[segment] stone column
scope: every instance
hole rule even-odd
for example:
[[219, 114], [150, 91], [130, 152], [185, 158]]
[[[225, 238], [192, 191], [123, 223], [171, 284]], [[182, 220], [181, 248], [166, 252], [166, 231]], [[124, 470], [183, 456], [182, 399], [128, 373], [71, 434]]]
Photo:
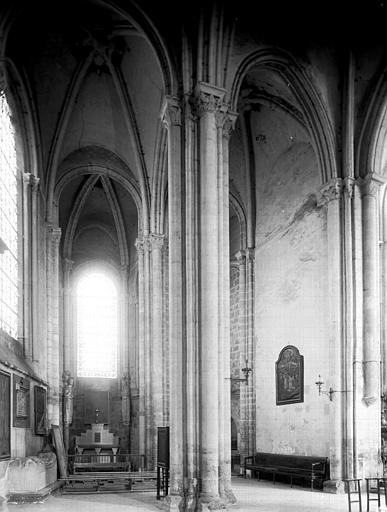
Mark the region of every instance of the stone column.
[[354, 352], [354, 267], [353, 259], [354, 251], [353, 237], [354, 227], [353, 217], [354, 199], [354, 178], [349, 177], [344, 180], [344, 195], [343, 199], [344, 205], [343, 209], [344, 217], [344, 258], [345, 296], [345, 335], [344, 339], [345, 343], [344, 352], [345, 359], [344, 374], [344, 389], [349, 391], [344, 394], [345, 408], [345, 442], [344, 447], [345, 457], [343, 462], [345, 466], [344, 476], [348, 478], [354, 478], [354, 433], [353, 429], [354, 423], [354, 370], [353, 366]]
[[371, 476], [380, 466], [380, 396], [381, 392], [380, 385], [380, 361], [381, 357], [380, 350], [380, 306], [379, 283], [379, 247], [378, 222], [379, 190], [384, 181], [381, 177], [369, 173], [360, 183], [362, 199], [363, 264], [363, 394], [363, 401], [367, 408], [366, 416], [368, 421], [373, 427], [367, 430], [367, 437], [366, 442], [363, 446], [364, 466], [365, 476]]
[[363, 344], [364, 403], [369, 406], [379, 402], [380, 396], [380, 342], [379, 283], [378, 232], [378, 192], [383, 181], [375, 175], [369, 174], [361, 181], [363, 232]]
[[37, 197], [39, 182], [40, 180], [30, 173], [24, 173], [23, 178], [23, 203], [25, 214], [23, 217], [24, 223], [23, 231], [24, 235], [24, 259], [23, 263], [24, 275], [24, 303], [23, 307], [24, 311], [24, 326], [23, 330], [24, 354], [27, 359], [35, 361], [34, 344], [38, 338], [38, 320], [39, 316], [38, 303], [38, 281], [37, 228], [38, 224], [37, 219]]
[[145, 447], [146, 467], [150, 470], [154, 469], [156, 461], [153, 458], [154, 453], [153, 448], [153, 430], [152, 426], [153, 410], [153, 404], [151, 395], [152, 387], [151, 362], [151, 324], [152, 320], [151, 301], [151, 269], [150, 254], [151, 248], [149, 235], [145, 235], [143, 238], [144, 258], [143, 256], [144, 276], [144, 331], [145, 336], [144, 341], [144, 350], [145, 356], [144, 360], [145, 380], [145, 424], [146, 430]]
[[354, 419], [353, 424], [353, 476], [356, 478], [364, 478], [363, 463], [362, 437], [368, 429], [363, 427], [362, 417], [365, 409], [363, 398], [363, 276], [362, 209], [362, 201], [359, 180], [355, 180], [353, 191], [353, 236], [352, 240], [353, 244], [353, 282], [355, 302], [354, 307], [354, 341], [352, 365], [353, 369], [353, 415]]
[[218, 443], [219, 429], [219, 345], [220, 341], [219, 322], [220, 307], [219, 294], [219, 278], [220, 250], [217, 235], [222, 227], [219, 223], [219, 203], [222, 197], [219, 190], [218, 177], [219, 160], [217, 139], [216, 114], [221, 107], [225, 91], [204, 83], [199, 83], [196, 90], [197, 104], [197, 112], [199, 116], [199, 273], [199, 294], [200, 312], [199, 317], [200, 393], [200, 431], [201, 435], [200, 456], [200, 502], [202, 507], [219, 508], [219, 447]]
[[141, 455], [145, 455], [145, 434], [146, 430], [145, 417], [145, 337], [145, 309], [144, 286], [144, 248], [142, 238], [137, 238], [135, 245], [137, 249], [138, 261], [138, 333], [138, 362], [139, 374], [138, 378], [139, 400], [139, 451]]
[[75, 360], [75, 342], [73, 338], [73, 319], [72, 310], [73, 306], [72, 301], [72, 287], [71, 276], [74, 262], [70, 259], [66, 258], [63, 261], [63, 346], [63, 356], [64, 360], [63, 362], [64, 370], [69, 372], [74, 375], [76, 375]]
[[231, 388], [229, 378], [231, 374], [230, 355], [230, 280], [229, 225], [229, 140], [237, 115], [226, 111], [222, 119], [221, 130], [218, 136], [222, 141], [221, 155], [222, 163], [221, 169], [222, 175], [222, 185], [221, 189], [222, 197], [220, 205], [222, 225], [220, 231], [222, 235], [220, 239], [220, 254], [222, 261], [222, 268], [220, 296], [222, 300], [221, 319], [220, 327], [222, 352], [220, 356], [220, 364], [224, 367], [218, 384], [223, 388], [220, 400], [220, 411], [223, 411], [221, 428], [223, 429], [221, 456], [219, 464], [220, 482], [220, 496], [227, 503], [235, 503], [236, 500], [231, 488]]
[[186, 319], [185, 328], [186, 337], [185, 342], [186, 347], [185, 354], [185, 373], [186, 391], [185, 400], [186, 404], [185, 429], [186, 444], [187, 448], [185, 464], [185, 477], [186, 511], [196, 511], [198, 486], [198, 446], [200, 433], [197, 428], [199, 404], [198, 389], [199, 385], [198, 366], [198, 314], [199, 308], [198, 295], [198, 186], [197, 135], [197, 127], [195, 114], [191, 104], [186, 100], [184, 107], [184, 130], [185, 164], [184, 190], [185, 196], [185, 221], [184, 225], [185, 237], [184, 257], [185, 261], [185, 315]]
[[163, 370], [164, 366], [163, 353], [163, 290], [162, 267], [162, 251], [165, 235], [153, 234], [150, 237], [152, 268], [152, 324], [151, 347], [151, 390], [152, 410], [153, 414], [152, 419], [152, 438], [153, 460], [157, 461], [157, 427], [163, 426]]
[[161, 117], [168, 130], [168, 217], [169, 277], [169, 336], [170, 358], [169, 362], [170, 380], [170, 439], [173, 440], [170, 445], [170, 494], [169, 505], [171, 510], [178, 506], [184, 496], [184, 454], [187, 448], [184, 443], [184, 411], [183, 388], [184, 363], [183, 352], [185, 322], [184, 315], [184, 237], [184, 193], [182, 163], [182, 142], [181, 138], [182, 134], [181, 108], [177, 99], [168, 97], [164, 101]]
[[22, 342], [25, 359], [33, 360], [32, 320], [33, 322], [32, 313], [32, 248], [31, 239], [33, 227], [32, 214], [32, 207], [31, 186], [33, 175], [30, 173], [23, 173], [23, 208], [24, 212], [23, 219], [23, 286], [23, 325], [18, 327], [18, 333], [22, 334]]
[[[342, 278], [342, 197], [343, 183], [341, 179], [334, 179], [321, 189], [327, 210], [328, 283], [329, 313], [329, 350], [330, 372], [328, 386], [336, 390], [344, 391], [343, 371], [345, 362], [342, 334], [342, 316], [343, 304], [342, 289], [343, 285]], [[343, 408], [344, 401], [343, 392], [333, 393], [331, 406], [330, 437], [330, 479], [329, 486], [335, 488], [340, 485], [344, 474], [343, 460], [344, 456], [343, 442], [344, 438], [343, 423], [344, 419]]]
[[[246, 333], [247, 339], [246, 348], [247, 346], [245, 364], [242, 368], [247, 367], [252, 368], [255, 359], [254, 348], [254, 265], [255, 251], [251, 247], [245, 250], [246, 260]], [[248, 379], [248, 383], [244, 385], [246, 397], [246, 402], [248, 422], [247, 429], [247, 451], [249, 455], [255, 454], [256, 434], [255, 391], [255, 377], [254, 373], [249, 373]]]
[[138, 308], [139, 300], [136, 291], [132, 291], [129, 295], [129, 323], [130, 327], [128, 330], [129, 347], [128, 352], [128, 364], [131, 386], [133, 388], [138, 390], [139, 384], [139, 360], [138, 356], [139, 352], [139, 317]]
[[34, 346], [38, 341], [40, 334], [40, 328], [39, 321], [40, 315], [39, 310], [40, 306], [39, 285], [40, 287], [39, 276], [39, 265], [38, 265], [40, 250], [39, 252], [38, 231], [39, 224], [38, 220], [39, 194], [39, 185], [40, 179], [33, 175], [30, 176], [31, 193], [31, 238], [31, 283], [32, 287], [31, 292], [31, 318], [32, 322], [31, 327], [32, 360], [36, 360], [36, 352], [35, 354]]
[[155, 461], [153, 459], [152, 424], [152, 416], [151, 383], [152, 379], [151, 372], [151, 354], [150, 350], [151, 328], [150, 284], [150, 247], [149, 236], [144, 236], [136, 241], [136, 245], [138, 252], [139, 284], [139, 358], [140, 378], [139, 389], [140, 409], [139, 413], [140, 419], [139, 425], [140, 429], [140, 445], [144, 451], [147, 469], [153, 469]]
[[60, 363], [59, 359], [60, 355], [59, 348], [59, 245], [61, 234], [61, 228], [51, 225], [47, 225], [47, 318], [48, 322], [47, 331], [47, 373], [49, 386], [48, 391], [47, 404], [48, 422], [49, 426], [53, 424], [59, 425], [60, 412], [59, 387]]

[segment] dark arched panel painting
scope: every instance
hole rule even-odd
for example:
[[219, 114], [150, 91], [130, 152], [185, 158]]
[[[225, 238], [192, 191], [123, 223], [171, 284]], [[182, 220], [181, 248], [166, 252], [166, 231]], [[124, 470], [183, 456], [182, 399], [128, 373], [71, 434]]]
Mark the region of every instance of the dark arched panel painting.
[[283, 348], [276, 363], [276, 405], [282, 405], [303, 402], [304, 400], [304, 370], [303, 357], [295, 346], [289, 345]]

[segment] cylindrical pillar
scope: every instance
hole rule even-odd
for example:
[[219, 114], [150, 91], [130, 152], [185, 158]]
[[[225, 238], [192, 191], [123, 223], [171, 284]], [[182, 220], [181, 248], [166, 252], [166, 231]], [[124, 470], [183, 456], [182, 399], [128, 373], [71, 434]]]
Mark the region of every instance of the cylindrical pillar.
[[49, 386], [48, 390], [47, 405], [48, 423], [51, 424], [59, 425], [60, 412], [59, 387], [60, 364], [59, 337], [59, 245], [61, 234], [61, 229], [51, 225], [47, 225], [47, 317], [48, 321], [47, 334], [47, 377]]
[[146, 428], [145, 449], [145, 453], [147, 469], [151, 470], [155, 468], [155, 461], [153, 457], [154, 453], [153, 448], [153, 430], [152, 426], [153, 406], [151, 394], [152, 388], [151, 361], [151, 324], [152, 320], [151, 299], [151, 263], [150, 259], [151, 249], [149, 235], [143, 237], [144, 257], [144, 317], [144, 329], [145, 333], [144, 346], [145, 359], [144, 357], [145, 375], [145, 424]]
[[137, 238], [135, 245], [137, 249], [138, 263], [138, 362], [139, 374], [138, 378], [139, 400], [139, 449], [140, 455], [145, 455], [145, 434], [146, 430], [145, 419], [145, 310], [144, 287], [144, 248], [142, 238]]
[[199, 336], [200, 352], [200, 430], [201, 434], [200, 455], [200, 473], [201, 487], [200, 492], [202, 501], [211, 502], [219, 500], [219, 447], [218, 443], [219, 415], [219, 323], [219, 268], [220, 261], [219, 246], [217, 236], [220, 227], [218, 218], [220, 197], [218, 185], [218, 158], [217, 131], [215, 115], [221, 107], [224, 92], [206, 84], [199, 84], [197, 91], [197, 102], [199, 118], [199, 197], [199, 271], [200, 277], [199, 286], [200, 308]]
[[373, 174], [370, 174], [360, 181], [362, 200], [363, 266], [363, 403], [367, 409], [364, 413], [363, 428], [369, 425], [366, 431], [367, 435], [360, 439], [361, 453], [364, 461], [363, 466], [364, 476], [371, 476], [382, 472], [380, 459], [381, 431], [380, 397], [381, 393], [380, 382], [381, 374], [380, 363], [381, 359], [380, 346], [380, 304], [379, 281], [379, 230], [378, 222], [379, 190], [384, 180]]
[[380, 399], [380, 324], [379, 301], [379, 285], [378, 281], [379, 271], [378, 244], [378, 194], [381, 182], [372, 175], [367, 175], [361, 183], [363, 222], [363, 360], [364, 382], [364, 402], [368, 405], [372, 405]]
[[157, 427], [163, 426], [163, 370], [164, 366], [162, 346], [163, 340], [163, 290], [162, 267], [162, 252], [164, 241], [164, 235], [152, 234], [150, 238], [152, 269], [152, 324], [151, 347], [151, 389], [152, 411], [152, 438], [153, 460], [157, 461]]
[[344, 448], [345, 460], [344, 477], [349, 478], [354, 478], [354, 433], [353, 429], [354, 409], [354, 373], [353, 364], [354, 342], [354, 309], [353, 256], [354, 252], [353, 243], [353, 206], [354, 178], [346, 178], [344, 188], [344, 250], [345, 280], [345, 343], [344, 354], [345, 358], [344, 365], [344, 389], [349, 391], [344, 394], [345, 406], [345, 444]]
[[30, 238], [31, 242], [31, 307], [30, 305], [31, 311], [31, 354], [33, 361], [37, 360], [37, 352], [34, 346], [38, 341], [40, 333], [39, 328], [40, 328], [39, 321], [40, 315], [39, 311], [40, 307], [39, 290], [40, 283], [39, 278], [39, 274], [38, 257], [39, 253], [38, 230], [38, 223], [39, 185], [40, 179], [33, 175], [30, 176], [31, 191], [31, 234]]
[[[254, 359], [254, 302], [254, 265], [255, 251], [251, 247], [245, 250], [246, 258], [246, 333], [247, 339], [246, 348], [246, 366], [252, 370]], [[248, 414], [247, 437], [247, 451], [249, 455], [255, 454], [256, 434], [255, 394], [255, 376], [254, 371], [248, 374], [248, 382], [244, 385], [246, 396], [246, 406]]]
[[28, 173], [23, 173], [23, 208], [24, 212], [23, 219], [23, 263], [22, 267], [23, 271], [23, 324], [18, 326], [18, 332], [22, 337], [21, 341], [23, 346], [24, 357], [29, 360], [33, 360], [32, 320], [33, 322], [32, 313], [32, 268], [31, 264], [32, 260], [31, 239], [32, 230], [34, 225], [32, 218], [32, 209], [31, 184], [32, 174]]
[[71, 297], [72, 293], [71, 288], [71, 277], [74, 261], [70, 259], [66, 258], [63, 261], [63, 346], [63, 370], [68, 371], [72, 374], [75, 374], [75, 366], [74, 341], [72, 338], [73, 329], [72, 306], [72, 302]]
[[344, 442], [343, 419], [344, 398], [343, 394], [345, 382], [343, 377], [344, 361], [344, 354], [342, 334], [342, 320], [343, 302], [342, 291], [343, 287], [342, 278], [342, 197], [343, 183], [341, 179], [334, 179], [321, 189], [327, 209], [327, 236], [328, 258], [328, 289], [329, 311], [329, 358], [330, 364], [329, 385], [332, 389], [341, 391], [333, 394], [331, 406], [330, 437], [330, 475], [332, 487], [340, 485], [344, 474], [344, 467], [343, 463], [344, 457], [343, 440]]
[[165, 99], [162, 111], [162, 119], [168, 130], [168, 233], [169, 263], [169, 344], [170, 404], [170, 439], [174, 441], [170, 443], [170, 508], [177, 507], [184, 496], [184, 468], [185, 464], [184, 455], [186, 449], [184, 435], [184, 420], [183, 379], [185, 363], [184, 356], [185, 324], [184, 315], [184, 234], [184, 185], [182, 177], [181, 116], [181, 109], [177, 99], [169, 97]]
[[220, 248], [223, 269], [222, 280], [222, 309], [221, 316], [223, 320], [221, 334], [223, 354], [222, 360], [223, 370], [223, 382], [220, 381], [220, 385], [223, 386], [223, 403], [220, 408], [221, 414], [223, 410], [223, 458], [220, 462], [220, 493], [222, 498], [229, 503], [235, 503], [236, 500], [231, 487], [231, 388], [229, 378], [231, 374], [230, 355], [230, 257], [229, 230], [229, 140], [232, 129], [236, 120], [236, 114], [230, 113], [226, 113], [222, 128], [222, 173], [223, 177], [222, 184], [222, 200], [221, 204], [222, 212], [222, 242]]

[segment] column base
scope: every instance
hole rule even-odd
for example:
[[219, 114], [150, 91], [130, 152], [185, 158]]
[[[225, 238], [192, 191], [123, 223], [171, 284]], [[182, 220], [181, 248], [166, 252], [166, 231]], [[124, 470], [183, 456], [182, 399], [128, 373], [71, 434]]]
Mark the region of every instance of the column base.
[[237, 500], [231, 488], [229, 487], [225, 487], [221, 493], [220, 497], [223, 502], [224, 502], [226, 506], [235, 504]]
[[180, 507], [182, 504], [183, 500], [182, 496], [176, 495], [168, 495], [165, 500], [166, 505], [166, 509], [170, 512], [180, 512]]
[[222, 510], [226, 509], [226, 505], [224, 501], [218, 497], [211, 498], [203, 497], [198, 499], [198, 506], [197, 508], [198, 512], [208, 512], [214, 510]]
[[323, 488], [323, 492], [325, 492], [335, 494], [343, 494], [345, 493], [345, 489], [344, 482], [341, 480], [326, 480], [328, 481], [324, 481]]

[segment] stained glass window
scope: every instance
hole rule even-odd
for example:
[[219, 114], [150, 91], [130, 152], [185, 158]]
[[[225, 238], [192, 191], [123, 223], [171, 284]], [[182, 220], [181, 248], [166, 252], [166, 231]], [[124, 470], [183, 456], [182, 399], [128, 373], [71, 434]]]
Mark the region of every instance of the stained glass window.
[[117, 289], [113, 280], [104, 272], [93, 271], [84, 275], [78, 282], [76, 290], [77, 370], [77, 376], [82, 377], [117, 378], [118, 318], [118, 302]]
[[1, 240], [0, 271], [0, 327], [11, 336], [16, 337], [18, 320], [18, 272], [19, 265], [18, 256], [18, 189], [15, 132], [12, 123], [10, 109], [5, 95], [0, 95], [0, 236]]

